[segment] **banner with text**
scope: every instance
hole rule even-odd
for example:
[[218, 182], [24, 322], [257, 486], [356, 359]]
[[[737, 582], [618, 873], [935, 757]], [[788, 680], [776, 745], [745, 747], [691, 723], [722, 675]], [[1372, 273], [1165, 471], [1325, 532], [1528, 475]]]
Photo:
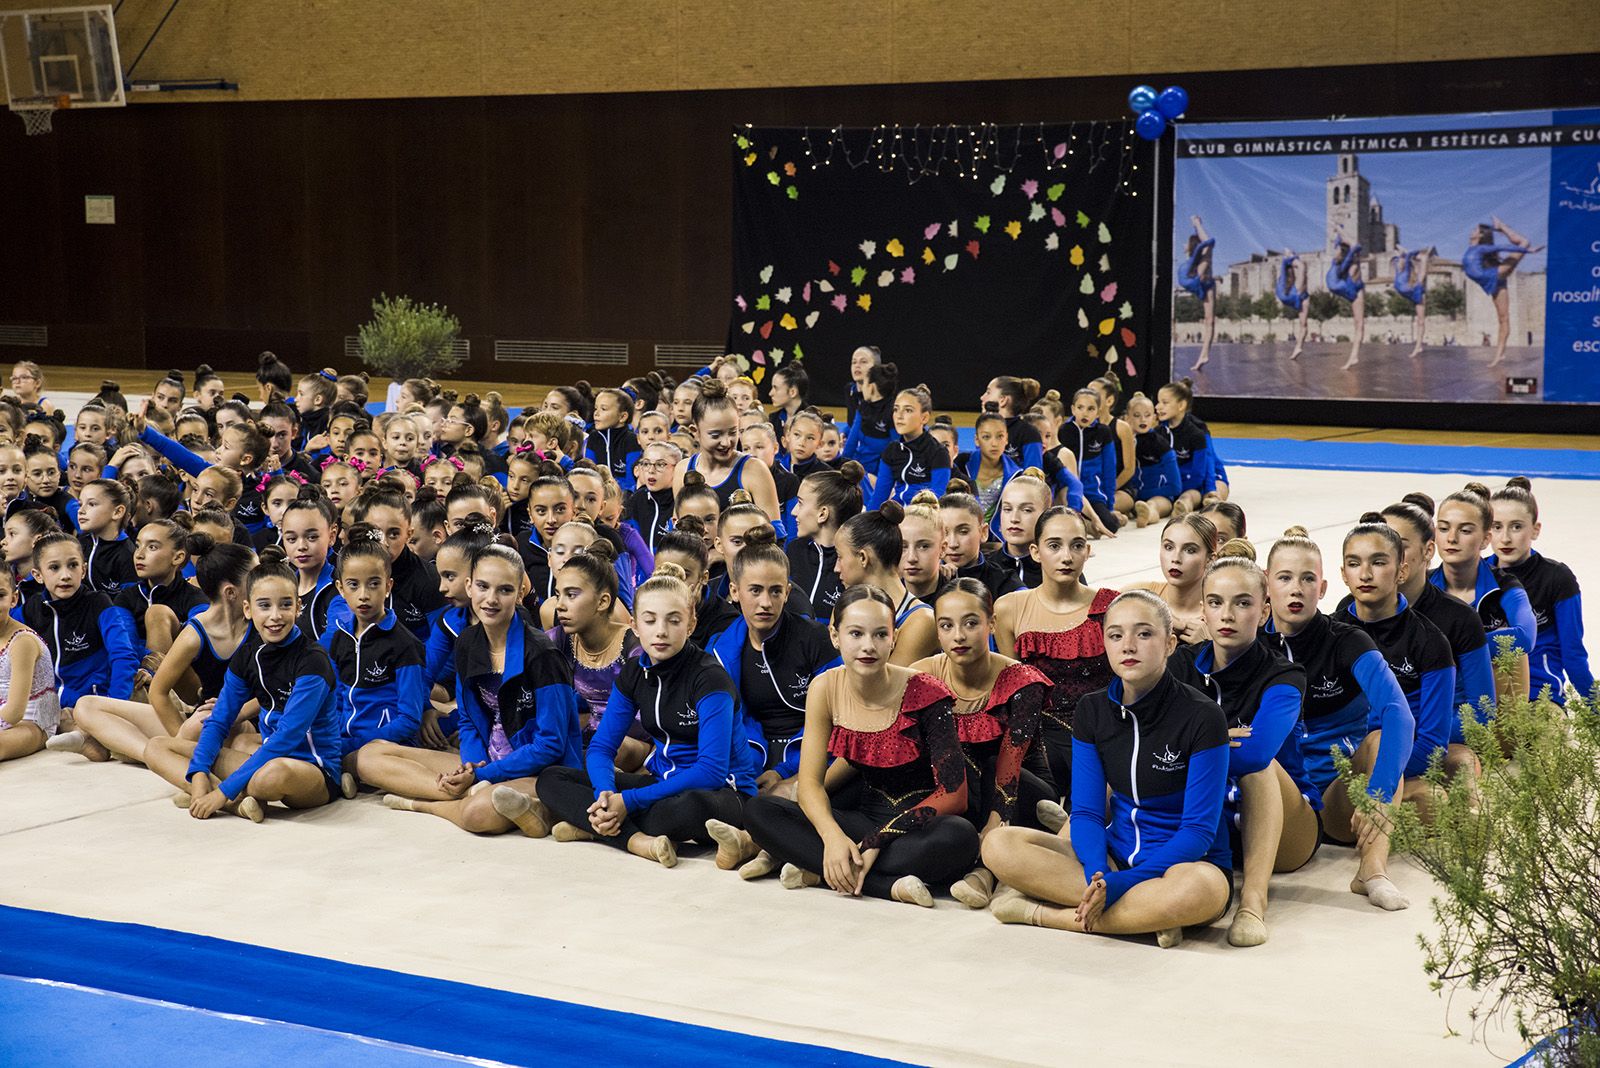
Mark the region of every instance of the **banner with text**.
[[1173, 372], [1207, 395], [1307, 399], [1600, 404], [1600, 114], [1600, 109], [1269, 123], [1183, 124], [1177, 127], [1174, 228]]

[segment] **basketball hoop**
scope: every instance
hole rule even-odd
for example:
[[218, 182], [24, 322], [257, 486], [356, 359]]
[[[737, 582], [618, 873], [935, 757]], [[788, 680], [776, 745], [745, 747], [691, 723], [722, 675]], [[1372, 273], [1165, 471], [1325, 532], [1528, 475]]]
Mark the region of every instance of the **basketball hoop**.
[[60, 95], [14, 98], [11, 102], [11, 109], [23, 120], [26, 136], [36, 136], [52, 132], [53, 116], [56, 111], [69, 108], [71, 104], [71, 96], [67, 94]]

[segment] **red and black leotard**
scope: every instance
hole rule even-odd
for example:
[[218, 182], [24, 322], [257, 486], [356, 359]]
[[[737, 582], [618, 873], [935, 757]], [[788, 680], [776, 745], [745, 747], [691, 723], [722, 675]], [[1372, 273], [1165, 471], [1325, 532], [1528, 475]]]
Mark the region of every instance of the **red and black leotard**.
[[1018, 660], [1042, 673], [1052, 685], [1050, 698], [1042, 711], [1041, 742], [1055, 788], [1064, 797], [1070, 789], [1072, 715], [1080, 698], [1106, 688], [1114, 677], [1106, 657], [1102, 626], [1104, 615], [1120, 591], [1101, 589], [1093, 596], [1086, 619], [1070, 629], [1059, 625], [1063, 615], [1043, 606], [1039, 590], [1029, 591], [1019, 609], [1016, 624], [1015, 654]]

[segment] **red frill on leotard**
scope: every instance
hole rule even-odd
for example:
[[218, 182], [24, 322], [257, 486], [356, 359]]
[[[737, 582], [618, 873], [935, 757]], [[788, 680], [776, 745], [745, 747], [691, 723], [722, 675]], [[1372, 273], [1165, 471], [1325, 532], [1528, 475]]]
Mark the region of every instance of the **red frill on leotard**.
[[1085, 622], [1067, 631], [1051, 632], [1029, 630], [1016, 635], [1016, 655], [1023, 660], [1040, 657], [1056, 660], [1071, 660], [1104, 656], [1105, 648], [1100, 621], [1112, 601], [1119, 595], [1118, 591], [1103, 589], [1096, 593]]
[[957, 714], [955, 718], [959, 739], [965, 745], [985, 743], [999, 738], [1006, 727], [994, 711], [1007, 705], [1018, 692], [1029, 686], [1037, 685], [1049, 688], [1050, 680], [1036, 668], [1020, 663], [1008, 665], [999, 675], [983, 709]]
[[908, 683], [902, 700], [900, 713], [892, 724], [880, 731], [865, 732], [837, 725], [832, 728], [828, 748], [831, 755], [861, 765], [882, 768], [899, 767], [922, 757], [921, 731], [914, 715], [942, 699], [953, 699], [953, 695], [943, 683], [927, 673], [918, 673]]

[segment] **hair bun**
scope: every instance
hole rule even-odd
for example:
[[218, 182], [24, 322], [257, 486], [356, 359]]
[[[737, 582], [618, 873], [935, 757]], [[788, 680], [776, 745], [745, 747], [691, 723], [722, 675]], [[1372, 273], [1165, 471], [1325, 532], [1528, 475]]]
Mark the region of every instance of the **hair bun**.
[[1018, 475], [1032, 477], [1042, 481], [1047, 481], [1046, 476], [1042, 469], [1030, 466], [1022, 470]]
[[859, 485], [866, 478], [866, 470], [862, 464], [854, 460], [845, 460], [838, 469], [838, 473], [853, 484]]
[[674, 520], [673, 527], [677, 530], [703, 538], [707, 532], [706, 526], [700, 517], [693, 515], [685, 515]]
[[777, 538], [774, 527], [764, 524], [755, 526], [744, 534], [744, 547], [764, 547], [777, 545]]
[[911, 500], [910, 505], [914, 507], [928, 507], [937, 508], [939, 501], [938, 495], [932, 491], [927, 489], [922, 489], [917, 492]]
[[755, 503], [753, 496], [747, 489], [741, 488], [735, 490], [729, 495], [728, 507]]
[[687, 584], [688, 574], [682, 567], [670, 561], [663, 561], [657, 560], [652, 577], [662, 577], [675, 579], [680, 582]]
[[1436, 504], [1432, 497], [1419, 491], [1414, 491], [1404, 495], [1401, 499], [1403, 503], [1414, 505], [1432, 518], [1436, 510]]
[[279, 545], [268, 545], [259, 550], [257, 555], [260, 566], [282, 564], [287, 562], [287, 555], [284, 549]]
[[268, 350], [259, 354], [258, 359], [258, 369], [264, 369], [278, 362], [278, 358], [272, 351]]
[[891, 499], [883, 503], [878, 510], [880, 515], [893, 524], [898, 525], [903, 519], [905, 514], [903, 506], [898, 502]]
[[1249, 540], [1242, 538], [1230, 538], [1220, 547], [1215, 554], [1217, 558], [1234, 557], [1246, 559], [1253, 562], [1258, 559], [1254, 545]]
[[1044, 393], [1040, 399], [1044, 401], [1059, 402], [1063, 399], [1059, 390], [1052, 388]]
[[1358, 522], [1362, 524], [1371, 524], [1384, 525], [1386, 522], [1385, 518], [1379, 511], [1366, 511], [1360, 515]]
[[192, 560], [197, 560], [203, 557], [215, 548], [216, 542], [210, 535], [203, 532], [192, 532], [185, 537], [183, 546], [184, 550]]
[[120, 392], [120, 386], [115, 380], [102, 380], [100, 387], [100, 392], [104, 393], [111, 392]]
[[1525, 476], [1518, 475], [1507, 479], [1505, 486], [1508, 488], [1518, 488], [1529, 491], [1532, 489], [1531, 480]]
[[1194, 383], [1192, 377], [1188, 377], [1186, 376], [1180, 380], [1184, 386], [1192, 391]]
[[701, 391], [703, 397], [713, 399], [723, 397], [727, 395], [726, 385], [721, 379], [713, 377], [703, 380]]
[[697, 470], [691, 470], [685, 472], [683, 479], [683, 487], [686, 489], [693, 487], [699, 487], [708, 485], [703, 474]]
[[1304, 538], [1309, 538], [1309, 532], [1304, 526], [1296, 525], [1284, 530], [1282, 536], [1286, 538], [1291, 538], [1295, 537]]
[[1491, 492], [1487, 486], [1480, 482], [1472, 481], [1464, 485], [1462, 492], [1473, 494], [1482, 498], [1486, 501], [1492, 496]]
[[[614, 564], [618, 558], [615, 546], [606, 538], [602, 536], [587, 546], [577, 550], [579, 554], [587, 555], [608, 565]], [[660, 565], [657, 567], [658, 574]]]

